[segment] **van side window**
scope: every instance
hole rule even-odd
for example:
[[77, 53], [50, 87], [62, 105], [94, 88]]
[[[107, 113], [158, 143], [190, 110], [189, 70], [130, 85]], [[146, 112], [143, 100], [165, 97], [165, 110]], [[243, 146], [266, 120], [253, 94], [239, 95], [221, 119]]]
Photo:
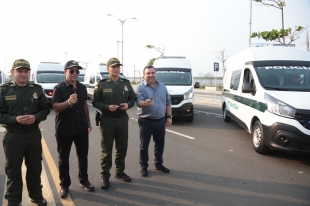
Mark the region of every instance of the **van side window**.
[[94, 84], [95, 82], [95, 77], [93, 76], [89, 78], [91, 79], [89, 80], [90, 84]]
[[239, 86], [241, 74], [241, 70], [235, 70], [237, 71], [233, 71], [232, 74], [231, 79], [231, 83], [230, 88], [234, 90], [237, 90]]

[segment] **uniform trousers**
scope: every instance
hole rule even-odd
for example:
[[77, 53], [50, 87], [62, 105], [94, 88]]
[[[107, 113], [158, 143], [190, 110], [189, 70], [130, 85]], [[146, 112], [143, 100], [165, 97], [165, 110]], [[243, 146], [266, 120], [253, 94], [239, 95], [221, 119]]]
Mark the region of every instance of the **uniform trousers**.
[[159, 119], [139, 118], [138, 121], [139, 126], [140, 130], [140, 164], [142, 168], [148, 168], [149, 164], [148, 163], [149, 157], [148, 153], [148, 149], [151, 137], [153, 134], [154, 148], [154, 165], [162, 165], [163, 163], [163, 156], [165, 140], [166, 126], [166, 119], [164, 118]]
[[41, 173], [42, 169], [42, 157], [41, 132], [39, 128], [35, 128], [33, 131], [25, 133], [17, 133], [5, 132], [3, 140], [3, 146], [6, 159], [5, 170], [7, 177], [5, 198], [7, 199], [10, 205], [18, 205], [22, 200], [22, 193], [23, 187], [21, 167], [24, 159], [25, 161], [25, 165], [27, 169], [26, 174], [26, 181], [29, 197], [32, 199], [36, 199], [42, 197]]
[[78, 176], [80, 183], [84, 183], [89, 180], [88, 179], [88, 159], [89, 139], [88, 132], [82, 134], [78, 134], [73, 136], [68, 135], [64, 135], [58, 132], [56, 135], [57, 145], [57, 149], [59, 156], [59, 170], [60, 186], [63, 187], [69, 187], [71, 184], [71, 180], [69, 172], [70, 167], [69, 166], [69, 160], [72, 143], [74, 142], [78, 159], [78, 168], [79, 172]]
[[127, 153], [128, 143], [128, 122], [129, 118], [127, 114], [123, 116], [119, 117], [105, 117], [103, 116], [100, 122], [101, 140], [102, 155], [101, 158], [101, 165], [102, 169], [101, 174], [102, 179], [109, 179], [111, 175], [110, 170], [112, 166], [112, 157], [113, 143], [115, 140], [115, 147], [116, 151], [115, 156], [115, 160], [116, 174], [120, 174], [124, 172], [125, 168], [125, 158]]

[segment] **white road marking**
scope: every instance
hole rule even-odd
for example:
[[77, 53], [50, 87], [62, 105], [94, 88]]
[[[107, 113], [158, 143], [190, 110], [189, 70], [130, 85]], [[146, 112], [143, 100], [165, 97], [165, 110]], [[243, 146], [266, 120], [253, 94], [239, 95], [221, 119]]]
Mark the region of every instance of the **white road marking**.
[[[195, 139], [195, 138], [181, 133], [173, 131], [173, 130], [166, 129], [167, 132], [173, 133], [180, 136], [190, 139]], [[134, 118], [130, 118], [133, 120], [138, 121], [138, 119]]]
[[194, 139], [196, 138], [186, 135], [185, 135], [181, 133], [177, 132], [167, 129], [165, 130], [172, 133], [173, 133], [177, 135], [182, 136], [189, 139]]
[[196, 113], [202, 113], [208, 115], [213, 115], [222, 117], [222, 114], [220, 114], [208, 112], [196, 110], [193, 111]]

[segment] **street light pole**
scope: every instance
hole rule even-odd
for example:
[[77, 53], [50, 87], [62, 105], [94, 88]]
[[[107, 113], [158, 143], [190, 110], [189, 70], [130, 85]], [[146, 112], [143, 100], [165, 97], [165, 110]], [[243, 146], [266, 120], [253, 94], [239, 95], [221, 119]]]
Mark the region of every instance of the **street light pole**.
[[117, 58], [119, 58], [119, 42], [121, 41], [117, 40]]
[[122, 20], [115, 16], [111, 14], [106, 14], [109, 16], [111, 16], [119, 20], [121, 24], [122, 28], [122, 35], [121, 33], [122, 39], [121, 38], [122, 48], [122, 62], [121, 62], [123, 66], [122, 67], [122, 74], [123, 72], [124, 63], [123, 52], [123, 26], [126, 21], [131, 19], [138, 20], [135, 18], [130, 18], [123, 20]]

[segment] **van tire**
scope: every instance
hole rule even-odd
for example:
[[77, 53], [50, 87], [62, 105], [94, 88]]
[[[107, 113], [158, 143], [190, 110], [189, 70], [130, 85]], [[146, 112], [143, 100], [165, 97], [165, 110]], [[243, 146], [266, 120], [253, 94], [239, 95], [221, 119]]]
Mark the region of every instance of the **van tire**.
[[231, 121], [231, 117], [229, 115], [228, 117], [226, 106], [224, 106], [223, 111], [223, 120], [226, 122], [230, 122]]
[[259, 120], [258, 120], [254, 123], [253, 128], [252, 139], [253, 147], [256, 152], [260, 154], [265, 154], [269, 152], [270, 148], [265, 145], [264, 140], [264, 133], [263, 128]]
[[194, 113], [191, 114], [193, 115], [186, 117], [187, 122], [193, 122], [194, 117]]

